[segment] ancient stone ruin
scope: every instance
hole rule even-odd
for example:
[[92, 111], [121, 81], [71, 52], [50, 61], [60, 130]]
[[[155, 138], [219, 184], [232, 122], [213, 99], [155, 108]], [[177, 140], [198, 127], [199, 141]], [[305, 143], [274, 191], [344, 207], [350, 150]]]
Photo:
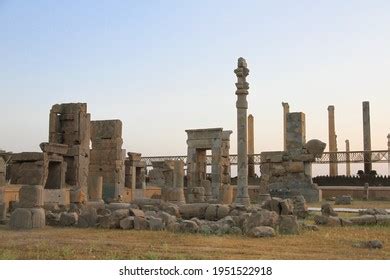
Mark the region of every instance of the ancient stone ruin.
[[70, 103], [66, 104], [55, 104], [50, 111], [49, 126], [49, 144], [60, 144], [67, 145], [67, 151], [64, 156], [64, 160], [67, 165], [66, 169], [65, 182], [68, 185], [81, 190], [85, 193], [87, 192], [87, 186], [90, 152], [90, 115], [87, 111], [87, 103]]
[[153, 168], [150, 172], [151, 183], [161, 187], [161, 197], [163, 201], [178, 203], [185, 203], [186, 201], [184, 193], [184, 162], [180, 160], [167, 160], [163, 161], [157, 161], [153, 162]]
[[[189, 203], [202, 202], [220, 202], [231, 203], [232, 195], [232, 190], [230, 184], [230, 161], [229, 157], [230, 139], [230, 135], [233, 131], [225, 131], [221, 128], [212, 128], [208, 129], [204, 129], [186, 130], [188, 138], [187, 143], [188, 147], [187, 152], [187, 171], [188, 191], [187, 198]], [[206, 177], [206, 150], [211, 150], [212, 155], [211, 170], [211, 183]]]
[[325, 148], [326, 144], [316, 139], [306, 142], [305, 113], [287, 113], [286, 132], [286, 151], [266, 152], [261, 152], [261, 165], [262, 169], [261, 184], [267, 188], [271, 195], [284, 198], [293, 197], [297, 195], [303, 195], [308, 202], [320, 201], [320, 191], [312, 181], [312, 163], [316, 158], [322, 154]]
[[90, 128], [90, 135], [92, 147], [90, 154], [89, 177], [96, 177], [101, 176], [103, 180], [103, 198], [106, 200], [112, 200], [118, 197], [124, 191], [125, 183], [125, 162], [126, 152], [122, 148], [123, 141], [122, 138], [122, 122], [119, 120], [102, 120], [100, 121], [91, 121]]
[[[307, 201], [313, 202], [321, 200], [321, 192], [312, 181], [312, 164], [324, 151], [326, 144], [315, 139], [306, 142], [305, 113], [291, 112], [287, 103], [282, 103], [284, 124], [283, 135], [283, 151], [261, 152], [261, 172], [260, 185], [253, 186], [257, 192], [249, 193], [248, 178], [260, 180], [255, 174], [254, 145], [254, 119], [252, 115], [247, 116], [249, 85], [246, 79], [249, 73], [245, 59], [239, 58], [234, 72], [236, 76], [237, 114], [237, 185], [235, 192], [231, 182], [230, 137], [233, 132], [222, 128], [187, 129], [187, 154], [186, 161], [178, 157], [169, 160], [157, 157], [147, 165], [140, 153], [124, 151], [121, 120], [92, 120], [86, 103], [55, 104], [50, 111], [48, 142], [40, 143], [41, 152], [0, 153], [0, 222], [9, 224], [11, 229], [24, 229], [41, 228], [45, 226], [74, 227], [84, 228], [89, 227], [130, 230], [164, 230], [210, 234], [243, 234], [254, 237], [271, 237], [277, 234], [299, 234], [302, 229], [316, 230], [316, 226], [305, 225], [303, 221], [308, 215]], [[356, 219], [346, 220], [335, 217], [328, 205], [323, 205], [322, 214], [315, 218], [317, 225], [327, 224], [337, 225], [390, 223], [388, 213], [365, 213]], [[331, 119], [330, 126], [331, 151], [335, 152], [335, 137], [334, 124]], [[352, 203], [352, 198], [340, 197], [340, 204]], [[333, 110], [330, 106], [329, 116], [334, 118]]]
[[146, 186], [146, 163], [140, 159], [142, 154], [138, 153], [128, 152], [128, 159], [125, 160], [125, 188], [131, 190], [131, 198], [144, 198], [144, 193]]

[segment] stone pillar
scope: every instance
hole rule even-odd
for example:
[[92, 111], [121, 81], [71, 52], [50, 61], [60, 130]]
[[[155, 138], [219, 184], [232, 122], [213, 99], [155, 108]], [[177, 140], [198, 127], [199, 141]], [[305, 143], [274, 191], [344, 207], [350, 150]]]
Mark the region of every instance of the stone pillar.
[[370, 117], [369, 102], [365, 100], [362, 104], [363, 110], [363, 134], [364, 152], [365, 150], [364, 159], [364, 170], [365, 174], [369, 174], [370, 173], [372, 169], [371, 154], [371, 143], [370, 122]]
[[34, 185], [27, 185], [21, 187], [19, 191], [19, 207], [14, 210], [11, 215], [9, 225], [10, 229], [24, 229], [41, 228], [45, 227], [45, 210], [41, 207], [43, 207], [43, 187]]
[[388, 158], [388, 176], [390, 176], [390, 132], [387, 136], [388, 141], [387, 146], [388, 144], [388, 156], [387, 154]]
[[248, 103], [246, 98], [248, 94], [249, 85], [246, 79], [249, 73], [249, 69], [247, 68], [247, 64], [244, 58], [240, 57], [238, 60], [238, 68], [233, 71], [237, 77], [236, 89], [237, 100], [236, 104], [237, 112], [237, 159], [238, 163], [237, 192], [235, 202], [238, 204], [250, 205], [250, 200], [248, 192], [248, 167], [247, 144], [247, 113]]
[[103, 179], [103, 176], [89, 176], [88, 188], [88, 200], [91, 201], [98, 202], [102, 202]]
[[0, 187], [4, 186], [6, 183], [6, 164], [3, 158], [0, 155]]
[[[212, 149], [212, 156], [211, 177], [211, 182], [212, 198], [217, 201], [218, 201], [221, 184], [222, 167], [221, 162], [222, 158], [221, 149], [222, 141], [223, 140], [219, 139], [217, 140], [213, 140]], [[206, 166], [205, 164], [205, 168], [206, 170]], [[206, 175], [204, 178], [205, 179]]]
[[250, 114], [248, 117], [248, 177], [255, 177], [254, 155], [254, 119], [253, 115]]
[[283, 141], [284, 139], [283, 145], [284, 143], [283, 150], [286, 151], [287, 149], [287, 115], [289, 112], [289, 104], [285, 102], [282, 102], [283, 110]]
[[346, 146], [346, 176], [351, 176], [350, 163], [350, 145], [349, 140], [345, 140]]
[[337, 156], [336, 151], [337, 153], [337, 143], [335, 129], [334, 107], [335, 106], [332, 105], [328, 106], [328, 123], [329, 143], [329, 150], [330, 154], [329, 175], [331, 176], [336, 176], [338, 175]]
[[180, 160], [167, 160], [161, 163], [161, 170], [163, 174], [164, 178], [164, 186], [161, 190], [161, 196], [163, 201], [185, 203], [184, 188], [184, 162]]
[[301, 153], [304, 146], [306, 142], [306, 132], [305, 117], [305, 113], [300, 112], [287, 113], [287, 126], [286, 149], [287, 151], [294, 154]]

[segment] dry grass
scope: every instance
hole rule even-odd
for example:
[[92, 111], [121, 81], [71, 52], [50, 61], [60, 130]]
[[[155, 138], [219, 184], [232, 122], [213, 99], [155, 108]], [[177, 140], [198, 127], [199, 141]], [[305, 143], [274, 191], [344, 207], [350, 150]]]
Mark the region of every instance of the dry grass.
[[[0, 226], [0, 259], [390, 259], [390, 227], [363, 227], [331, 228], [323, 227], [317, 232], [304, 232], [296, 236], [279, 236], [268, 239], [256, 239], [239, 236], [208, 236], [197, 234], [183, 234], [167, 232], [109, 230], [95, 229], [57, 228], [48, 227], [42, 230], [22, 231], [11, 231], [4, 226]], [[352, 246], [355, 242], [371, 240], [378, 239], [386, 244], [382, 250], [375, 250], [356, 248]]]

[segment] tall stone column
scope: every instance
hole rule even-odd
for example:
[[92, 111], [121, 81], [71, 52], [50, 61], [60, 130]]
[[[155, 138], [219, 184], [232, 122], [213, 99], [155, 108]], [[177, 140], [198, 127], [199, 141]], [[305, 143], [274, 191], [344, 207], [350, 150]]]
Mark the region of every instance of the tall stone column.
[[372, 169], [371, 154], [371, 148], [370, 117], [369, 101], [365, 101], [362, 103], [363, 111], [363, 136], [364, 152], [365, 150], [364, 157], [364, 170], [365, 174], [369, 174], [370, 173]]
[[337, 153], [337, 140], [335, 130], [335, 128], [334, 105], [330, 105], [329, 107], [328, 105], [328, 123], [329, 143], [329, 150], [330, 154], [329, 175], [331, 176], [336, 176], [338, 175], [337, 156], [336, 151]]
[[346, 176], [351, 176], [350, 163], [350, 145], [349, 140], [345, 140], [346, 148]]
[[254, 155], [254, 119], [253, 115], [250, 114], [248, 117], [248, 177], [255, 177]]
[[285, 152], [287, 149], [287, 115], [290, 111], [289, 110], [289, 104], [285, 102], [282, 102], [283, 110], [283, 136], [284, 144], [283, 148]]
[[388, 144], [388, 176], [390, 176], [390, 132], [387, 136], [388, 141], [387, 146]]
[[249, 69], [247, 68], [247, 64], [244, 58], [240, 57], [238, 60], [238, 67], [234, 71], [237, 77], [237, 83], [235, 84], [237, 88], [236, 92], [237, 98], [236, 106], [237, 110], [237, 159], [238, 163], [237, 192], [235, 202], [238, 204], [250, 205], [250, 200], [248, 192], [248, 169], [247, 136], [247, 113], [248, 103], [246, 98], [248, 94], [249, 85], [246, 79], [249, 73]]

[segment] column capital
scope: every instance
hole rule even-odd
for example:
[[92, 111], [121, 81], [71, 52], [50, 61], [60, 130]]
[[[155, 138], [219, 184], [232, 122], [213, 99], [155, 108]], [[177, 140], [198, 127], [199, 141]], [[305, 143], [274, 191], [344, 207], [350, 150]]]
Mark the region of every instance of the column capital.
[[247, 67], [247, 63], [245, 59], [241, 57], [238, 60], [237, 67], [234, 71], [237, 77], [237, 83], [235, 84], [237, 89], [236, 92], [237, 95], [248, 95], [249, 84], [246, 80], [246, 78], [249, 74], [249, 70]]

